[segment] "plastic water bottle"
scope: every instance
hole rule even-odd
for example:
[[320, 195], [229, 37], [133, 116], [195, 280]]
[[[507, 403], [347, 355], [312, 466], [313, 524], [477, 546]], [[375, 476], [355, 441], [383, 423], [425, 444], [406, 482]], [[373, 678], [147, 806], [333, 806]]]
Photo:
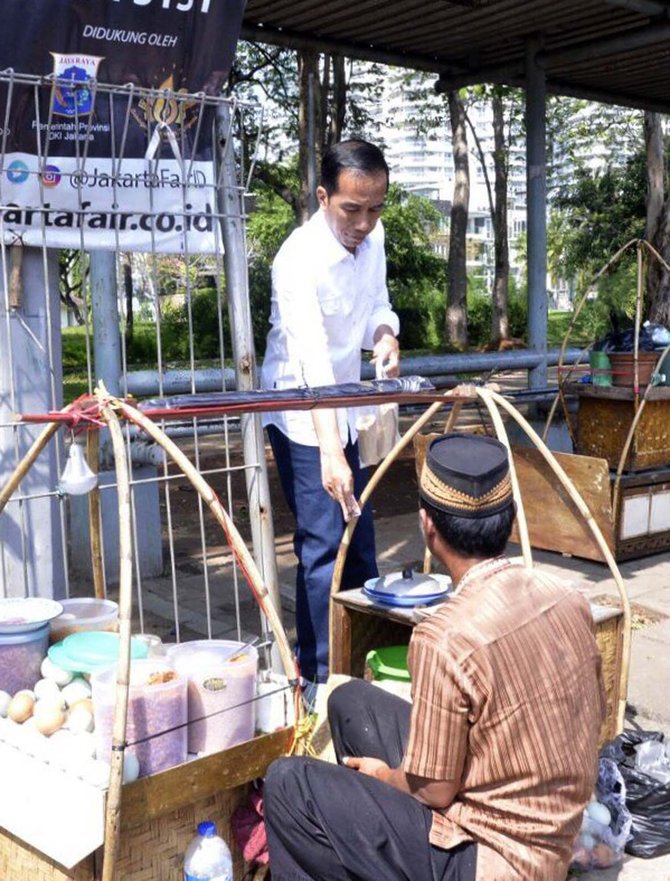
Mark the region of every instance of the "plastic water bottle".
[[229, 848], [223, 839], [216, 834], [216, 824], [210, 821], [199, 823], [197, 828], [198, 834], [189, 845], [185, 852], [184, 865], [184, 881], [233, 881], [232, 857]]

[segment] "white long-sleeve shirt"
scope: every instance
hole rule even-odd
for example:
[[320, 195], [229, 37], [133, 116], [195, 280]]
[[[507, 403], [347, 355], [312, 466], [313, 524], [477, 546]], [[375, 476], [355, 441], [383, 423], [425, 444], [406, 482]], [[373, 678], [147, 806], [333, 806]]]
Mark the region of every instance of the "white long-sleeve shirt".
[[[388, 325], [397, 336], [399, 328], [398, 316], [391, 309], [386, 282], [386, 263], [383, 228], [380, 221], [353, 254], [342, 246], [329, 228], [323, 211], [319, 210], [308, 222], [293, 232], [282, 245], [273, 263], [272, 282], [271, 324], [261, 376], [262, 387], [266, 389], [309, 387], [360, 381], [361, 349], [374, 349], [374, 333], [380, 325]], [[274, 424], [294, 442], [318, 447], [318, 442], [310, 412], [286, 411], [265, 414], [264, 424]], [[355, 410], [337, 409], [337, 417], [341, 443], [345, 446], [348, 434], [356, 440]]]

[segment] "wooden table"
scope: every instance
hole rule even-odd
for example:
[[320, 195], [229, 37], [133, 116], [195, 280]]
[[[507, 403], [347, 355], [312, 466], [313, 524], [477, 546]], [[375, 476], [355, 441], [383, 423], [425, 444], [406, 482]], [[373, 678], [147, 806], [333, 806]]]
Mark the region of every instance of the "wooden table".
[[[412, 630], [422, 615], [421, 607], [401, 608], [376, 604], [363, 594], [361, 588], [341, 592], [333, 596], [331, 611], [334, 637], [331, 656], [331, 672], [359, 677], [363, 677], [366, 655], [371, 649], [392, 645], [408, 644]], [[596, 637], [603, 661], [603, 676], [607, 698], [607, 713], [601, 734], [601, 744], [617, 735], [617, 711], [620, 685], [623, 641], [623, 615], [620, 609], [590, 604], [596, 629]]]

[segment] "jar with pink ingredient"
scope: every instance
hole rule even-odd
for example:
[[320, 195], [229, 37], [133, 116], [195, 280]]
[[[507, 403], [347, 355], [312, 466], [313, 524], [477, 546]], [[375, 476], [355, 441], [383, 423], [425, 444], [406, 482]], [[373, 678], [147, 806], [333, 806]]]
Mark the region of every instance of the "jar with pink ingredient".
[[[139, 776], [148, 776], [185, 762], [187, 755], [187, 679], [162, 661], [151, 658], [131, 661], [126, 737], [127, 751], [135, 755], [139, 763]], [[111, 748], [116, 687], [116, 665], [91, 675], [97, 745], [97, 758], [109, 761], [111, 757]]]
[[169, 647], [166, 660], [181, 674], [188, 678], [188, 749], [190, 753], [208, 754], [229, 748], [254, 736], [255, 701], [258, 654], [254, 647], [227, 640], [198, 640]]

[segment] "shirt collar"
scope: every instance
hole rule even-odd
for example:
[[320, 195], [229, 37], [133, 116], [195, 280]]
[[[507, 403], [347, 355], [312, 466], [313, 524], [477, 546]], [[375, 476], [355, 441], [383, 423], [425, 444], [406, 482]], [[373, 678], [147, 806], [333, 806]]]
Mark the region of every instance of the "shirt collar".
[[513, 565], [513, 561], [505, 555], [485, 560], [471, 567], [465, 574], [457, 586], [454, 592], [456, 594], [461, 592], [466, 587], [470, 585], [473, 581], [486, 579], [499, 572]]
[[338, 240], [333, 233], [328, 224], [323, 209], [320, 208], [313, 216], [312, 221], [315, 225], [324, 248], [323, 259], [326, 264], [331, 266], [343, 261], [348, 258], [358, 257], [370, 247], [369, 235], [365, 238], [361, 244], [357, 247], [355, 255], [346, 249]]

